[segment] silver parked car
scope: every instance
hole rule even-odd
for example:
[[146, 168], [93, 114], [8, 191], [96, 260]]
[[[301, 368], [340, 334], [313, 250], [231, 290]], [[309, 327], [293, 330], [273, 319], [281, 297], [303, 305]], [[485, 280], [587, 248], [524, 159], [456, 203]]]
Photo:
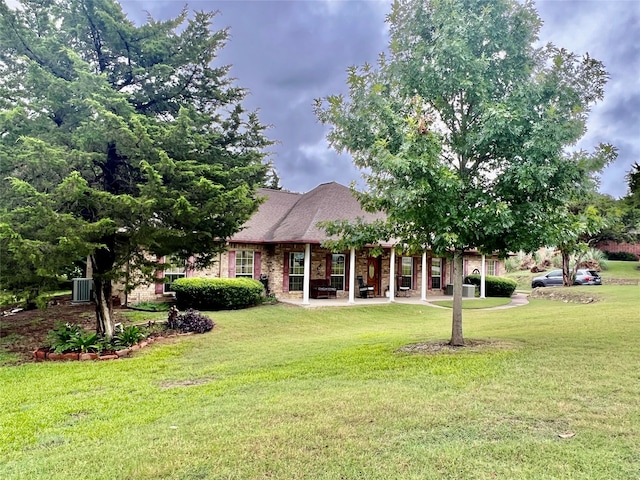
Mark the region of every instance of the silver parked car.
[[[549, 271], [546, 275], [533, 278], [531, 286], [532, 288], [552, 286], [563, 286], [563, 273], [561, 269]], [[576, 272], [576, 276], [574, 281], [574, 285], [601, 285], [602, 281], [600, 276], [597, 271], [586, 269], [578, 269]]]

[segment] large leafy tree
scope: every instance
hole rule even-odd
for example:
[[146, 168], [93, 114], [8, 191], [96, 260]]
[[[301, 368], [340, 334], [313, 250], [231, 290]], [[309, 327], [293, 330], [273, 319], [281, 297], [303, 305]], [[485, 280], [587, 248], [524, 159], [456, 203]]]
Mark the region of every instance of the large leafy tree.
[[[359, 194], [365, 208], [387, 212], [388, 221], [383, 225], [366, 226], [338, 225], [334, 231], [346, 233], [351, 238], [397, 238], [402, 248], [417, 249], [432, 248], [436, 253], [452, 252], [454, 261], [454, 300], [451, 345], [464, 345], [462, 326], [462, 292], [463, 252], [474, 247], [482, 251], [533, 250], [546, 241], [574, 185], [580, 183], [583, 173], [580, 166], [562, 154], [583, 135], [590, 105], [602, 97], [607, 75], [601, 63], [587, 56], [579, 56], [551, 44], [536, 46], [541, 22], [531, 2], [508, 0], [396, 0], [388, 19], [390, 38], [388, 54], [381, 54], [377, 66], [352, 67], [348, 73], [349, 96], [335, 95], [316, 101], [316, 113], [321, 121], [333, 126], [327, 138], [335, 149], [351, 153], [354, 163], [363, 170], [368, 188]], [[359, 236], [356, 232], [369, 228], [368, 234]]]
[[[592, 154], [581, 150], [572, 153], [567, 160], [578, 166], [581, 172], [582, 181], [573, 187], [565, 204], [565, 209], [561, 210], [554, 226], [552, 235], [547, 238], [547, 245], [557, 247], [561, 253], [564, 286], [572, 286], [582, 257], [598, 237], [600, 233], [607, 229], [614, 229], [617, 221], [614, 209], [608, 209], [609, 216], [605, 216], [605, 208], [606, 204], [601, 195], [596, 192], [599, 182], [598, 174], [617, 157], [617, 148], [607, 144], [600, 144]], [[572, 254], [575, 258], [574, 264], [570, 266], [570, 261]]]
[[625, 212], [623, 215], [623, 221], [625, 225], [627, 236], [624, 241], [640, 241], [640, 162], [635, 162], [632, 166], [631, 170], [627, 173], [626, 178], [628, 182], [628, 194], [621, 200], [625, 206]]
[[590, 239], [590, 243], [595, 244], [602, 241], [608, 241], [621, 242], [633, 240], [625, 221], [625, 217], [627, 214], [627, 208], [624, 199], [616, 199], [609, 195], [594, 192], [592, 201], [593, 205], [597, 208], [602, 217], [606, 219], [605, 225]]
[[[139, 27], [128, 19], [115, 0], [23, 0], [14, 11], [0, 0], [0, 218], [4, 261], [29, 275], [50, 276], [64, 266], [88, 254], [93, 272], [98, 331], [108, 336], [112, 335], [112, 281], [123, 278], [129, 285], [148, 280], [159, 267], [154, 259], [169, 253], [202, 266], [211, 263], [230, 235], [234, 234], [257, 208], [252, 192], [263, 183], [269, 170], [263, 148], [270, 144], [255, 112], [246, 112], [242, 105], [246, 92], [228, 77], [229, 66], [215, 66], [216, 55], [227, 39], [227, 30], [212, 31], [213, 13], [184, 11], [176, 18], [161, 22], [150, 18]], [[13, 273], [6, 270], [0, 276], [10, 288]]]
[[[565, 286], [572, 285], [576, 270], [579, 266], [582, 255], [591, 247], [602, 241], [624, 242], [637, 243], [640, 227], [640, 197], [638, 190], [640, 175], [640, 165], [634, 164], [626, 176], [629, 187], [627, 195], [619, 200], [597, 192], [598, 181], [597, 173], [616, 158], [617, 150], [609, 145], [601, 145], [591, 154], [580, 151], [573, 154], [583, 168], [586, 174], [584, 184], [575, 187], [573, 198], [568, 202], [564, 218], [565, 222], [558, 222], [555, 234], [550, 240], [549, 245], [558, 247], [562, 255]], [[572, 254], [577, 259], [573, 265], [569, 266], [569, 259]]]

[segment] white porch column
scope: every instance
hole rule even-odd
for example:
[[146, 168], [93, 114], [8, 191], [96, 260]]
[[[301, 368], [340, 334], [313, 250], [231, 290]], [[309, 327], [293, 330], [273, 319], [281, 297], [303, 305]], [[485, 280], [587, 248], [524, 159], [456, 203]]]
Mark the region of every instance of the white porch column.
[[390, 265], [390, 269], [389, 290], [389, 301], [394, 303], [395, 299], [395, 246], [391, 246]]
[[422, 255], [422, 259], [421, 282], [421, 301], [427, 301], [427, 253], [425, 250]]
[[485, 271], [486, 267], [485, 256], [483, 253], [481, 260], [481, 273], [480, 294], [480, 298], [485, 298]]
[[350, 260], [349, 280], [348, 278], [349, 284], [349, 290], [348, 303], [351, 304], [355, 303], [355, 292], [356, 286], [355, 288], [356, 268], [356, 251], [354, 246], [350, 250]]
[[310, 291], [311, 250], [311, 246], [308, 242], [305, 246], [304, 266], [303, 289], [303, 298], [302, 305], [309, 305]]

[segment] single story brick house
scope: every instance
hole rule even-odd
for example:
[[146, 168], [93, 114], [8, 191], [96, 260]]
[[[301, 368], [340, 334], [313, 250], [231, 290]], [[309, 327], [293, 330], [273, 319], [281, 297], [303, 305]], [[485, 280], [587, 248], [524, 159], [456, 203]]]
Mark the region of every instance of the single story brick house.
[[[301, 298], [304, 302], [314, 295], [314, 285], [329, 285], [334, 295], [352, 302], [361, 294], [362, 283], [368, 286], [367, 296], [388, 296], [391, 300], [399, 293], [427, 297], [430, 292], [439, 295], [445, 292], [452, 276], [452, 263], [449, 258], [433, 255], [429, 250], [417, 256], [397, 254], [392, 243], [384, 243], [335, 253], [321, 246], [328, 238], [327, 234], [317, 226], [317, 222], [333, 220], [354, 220], [359, 217], [366, 221], [373, 221], [382, 215], [365, 212], [348, 187], [334, 182], [319, 185], [308, 193], [295, 193], [281, 190], [259, 189], [257, 194], [266, 199], [240, 232], [229, 239], [227, 249], [213, 266], [205, 270], [197, 271], [181, 265], [174, 265], [158, 275], [159, 283], [145, 287], [139, 287], [128, 295], [128, 303], [155, 300], [171, 295], [171, 281], [180, 277], [214, 277], [223, 278], [250, 277], [267, 283], [269, 292], [280, 299]], [[470, 251], [464, 257], [464, 274], [479, 273], [482, 267], [482, 256]], [[496, 257], [488, 257], [485, 262], [487, 275], [498, 275], [504, 271], [504, 263]], [[373, 256], [372, 251], [375, 246], [382, 247], [383, 255]], [[121, 287], [118, 294], [125, 301]]]

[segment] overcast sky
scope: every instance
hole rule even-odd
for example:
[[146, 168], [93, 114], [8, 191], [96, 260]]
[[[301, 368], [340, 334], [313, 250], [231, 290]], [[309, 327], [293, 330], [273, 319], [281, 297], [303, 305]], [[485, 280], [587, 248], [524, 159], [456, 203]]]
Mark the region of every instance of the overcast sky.
[[[307, 191], [324, 182], [335, 181], [347, 185], [361, 176], [347, 155], [338, 156], [326, 146], [326, 127], [318, 123], [312, 111], [313, 99], [346, 91], [346, 67], [374, 61], [378, 54], [385, 50], [388, 39], [384, 19], [389, 10], [391, 0], [254, 0], [188, 1], [189, 10], [218, 10], [214, 28], [230, 27], [231, 39], [220, 53], [220, 62], [233, 65], [231, 72], [239, 85], [248, 88], [251, 94], [245, 104], [250, 109], [259, 108], [261, 121], [272, 126], [267, 135], [279, 143], [272, 148], [272, 158], [285, 189], [301, 192]], [[544, 24], [540, 36], [541, 42], [551, 42], [579, 54], [587, 53], [604, 63], [610, 75], [604, 101], [594, 107], [590, 117], [587, 134], [578, 146], [590, 151], [599, 142], [613, 143], [619, 150], [618, 160], [604, 171], [600, 191], [618, 197], [625, 195], [627, 186], [624, 177], [635, 161], [640, 161], [640, 0], [536, 0], [536, 6]], [[139, 23], [145, 20], [147, 12], [160, 21], [176, 14], [188, 3], [180, 0], [120, 0], [123, 8], [131, 20]]]

